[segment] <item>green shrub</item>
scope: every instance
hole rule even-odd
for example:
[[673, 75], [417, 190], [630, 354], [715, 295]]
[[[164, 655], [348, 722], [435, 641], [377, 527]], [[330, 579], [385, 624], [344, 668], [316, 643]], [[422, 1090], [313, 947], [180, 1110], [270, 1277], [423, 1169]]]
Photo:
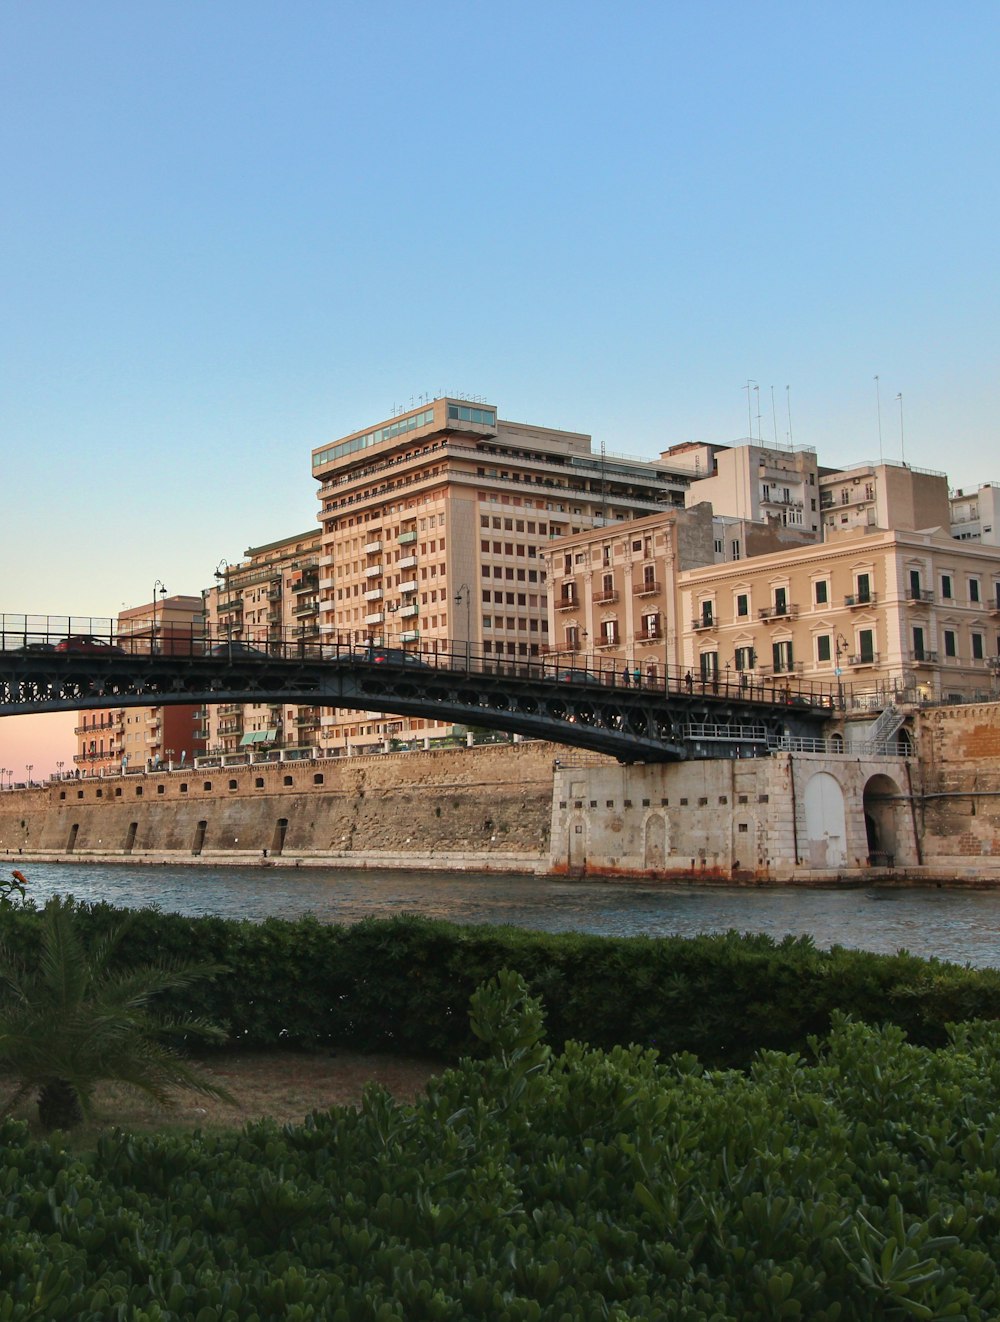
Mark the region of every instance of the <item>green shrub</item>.
[[806, 1318], [819, 1322], [879, 1322], [904, 1318], [993, 1319], [1000, 1311], [995, 1264], [1000, 1246], [1000, 1026], [960, 1026], [939, 1049], [912, 1045], [897, 1027], [874, 1028], [838, 1015], [812, 1066], [789, 1053], [764, 1052], [747, 1071], [707, 1071], [688, 1055], [665, 1060], [639, 1045], [602, 1052], [572, 1042], [557, 1056], [545, 1048], [540, 1005], [517, 974], [502, 971], [475, 995], [472, 1019], [487, 1056], [465, 1059], [433, 1081], [423, 1101], [397, 1107], [383, 1090], [370, 1088], [360, 1109], [316, 1113], [301, 1127], [259, 1123], [229, 1137], [135, 1137], [116, 1131], [83, 1157], [27, 1141], [23, 1125], [0, 1126], [0, 1269], [9, 1304], [2, 1318], [227, 1322], [452, 1319], [456, 1322], [562, 1322], [566, 1320]]

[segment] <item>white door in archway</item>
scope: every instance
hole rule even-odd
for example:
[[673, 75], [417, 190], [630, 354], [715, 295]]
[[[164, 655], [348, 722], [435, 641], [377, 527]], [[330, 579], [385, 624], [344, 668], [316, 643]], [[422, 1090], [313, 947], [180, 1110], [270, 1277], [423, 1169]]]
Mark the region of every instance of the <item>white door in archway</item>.
[[804, 802], [806, 823], [806, 861], [811, 868], [838, 868], [846, 864], [846, 822], [843, 792], [839, 783], [834, 776], [826, 772], [819, 772], [812, 776], [806, 785]]

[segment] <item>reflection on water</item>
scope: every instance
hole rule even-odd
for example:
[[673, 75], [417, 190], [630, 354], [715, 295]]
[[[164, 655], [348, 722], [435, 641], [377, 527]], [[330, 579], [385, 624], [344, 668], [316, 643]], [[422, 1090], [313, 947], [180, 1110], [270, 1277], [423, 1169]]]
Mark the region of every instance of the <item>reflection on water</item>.
[[408, 911], [461, 923], [508, 924], [545, 931], [581, 931], [607, 935], [689, 935], [733, 929], [773, 935], [810, 935], [820, 948], [838, 944], [892, 954], [903, 947], [913, 953], [982, 966], [1000, 965], [1000, 893], [922, 888], [895, 890], [707, 887], [553, 880], [502, 875], [324, 869], [99, 866], [37, 863], [26, 866], [31, 895], [39, 902], [56, 892], [125, 907], [154, 906], [190, 915], [210, 914], [258, 921], [270, 916], [293, 919], [309, 912], [322, 922], [350, 924], [368, 916], [386, 917]]

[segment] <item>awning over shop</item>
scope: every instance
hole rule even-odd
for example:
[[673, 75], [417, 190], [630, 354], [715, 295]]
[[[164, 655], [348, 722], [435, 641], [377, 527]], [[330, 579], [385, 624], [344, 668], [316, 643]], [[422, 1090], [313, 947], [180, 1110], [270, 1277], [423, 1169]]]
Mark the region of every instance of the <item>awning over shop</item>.
[[240, 740], [240, 747], [273, 742], [277, 739], [278, 731], [275, 729], [255, 731], [245, 733]]

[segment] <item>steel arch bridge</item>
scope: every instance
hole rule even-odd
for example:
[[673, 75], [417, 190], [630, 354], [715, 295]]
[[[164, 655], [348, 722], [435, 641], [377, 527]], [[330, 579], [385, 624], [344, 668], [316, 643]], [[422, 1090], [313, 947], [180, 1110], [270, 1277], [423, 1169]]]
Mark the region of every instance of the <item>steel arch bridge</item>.
[[96, 654], [35, 645], [0, 651], [0, 715], [188, 704], [277, 703], [368, 710], [447, 721], [541, 739], [614, 756], [621, 762], [668, 762], [693, 758], [753, 756], [790, 737], [811, 737], [833, 714], [831, 696], [799, 685], [741, 686], [717, 680], [708, 683], [677, 675], [637, 685], [610, 670], [602, 672], [535, 659], [507, 663], [488, 656], [472, 656], [464, 645], [416, 659], [392, 651], [376, 665], [371, 652], [315, 646], [313, 654], [300, 644], [273, 644], [267, 653], [233, 645], [173, 647], [170, 654], [150, 653], [148, 637], [145, 652], [116, 648]]

